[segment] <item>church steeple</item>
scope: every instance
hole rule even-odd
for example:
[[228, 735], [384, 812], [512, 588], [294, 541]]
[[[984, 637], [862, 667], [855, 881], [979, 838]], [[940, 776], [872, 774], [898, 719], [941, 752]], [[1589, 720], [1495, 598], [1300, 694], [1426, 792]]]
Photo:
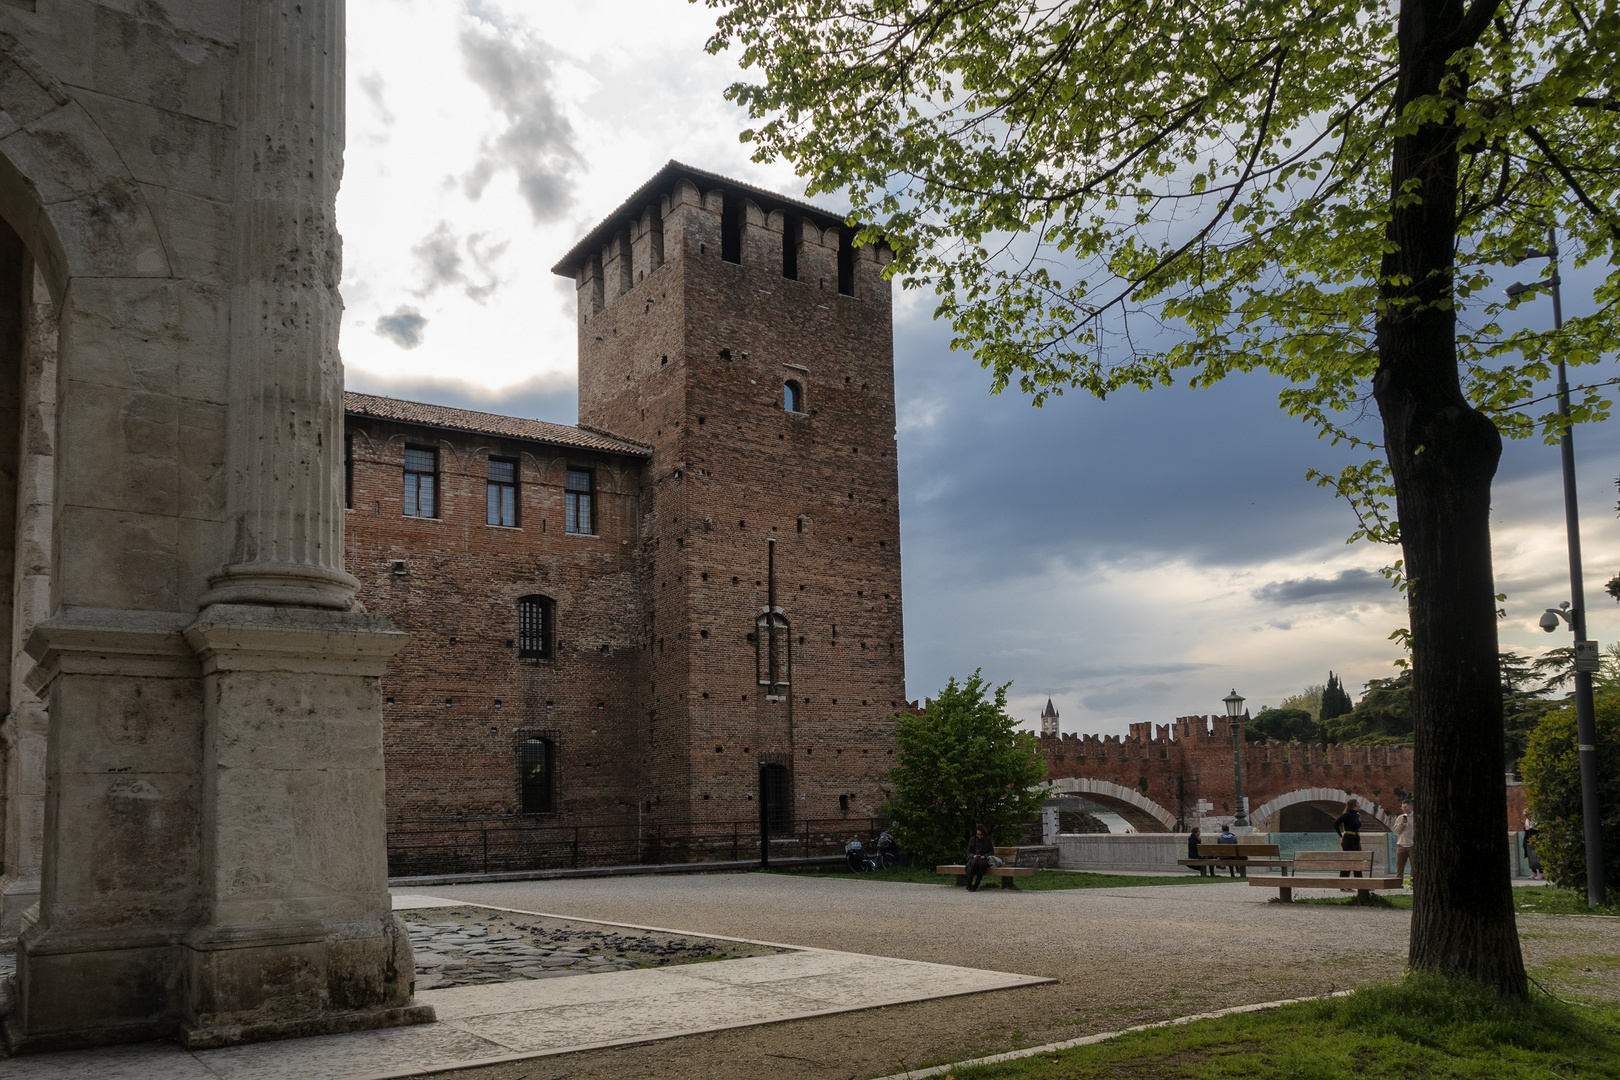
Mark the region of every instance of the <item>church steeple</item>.
[[1059, 715], [1050, 697], [1041, 715], [1041, 734], [1055, 736], [1059, 735], [1059, 727], [1058, 723]]

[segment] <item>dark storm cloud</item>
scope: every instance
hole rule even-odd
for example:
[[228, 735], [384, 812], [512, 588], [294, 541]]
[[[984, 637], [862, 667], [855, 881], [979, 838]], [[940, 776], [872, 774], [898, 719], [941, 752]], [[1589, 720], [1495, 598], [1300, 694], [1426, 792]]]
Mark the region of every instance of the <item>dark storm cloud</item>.
[[542, 43], [518, 31], [494, 9], [485, 5], [471, 8], [480, 23], [464, 30], [459, 41], [468, 73], [506, 120], [506, 129], [483, 145], [480, 158], [461, 181], [468, 198], [478, 199], [497, 171], [510, 168], [516, 175], [519, 190], [537, 224], [559, 219], [572, 204], [572, 171], [581, 163], [572, 128], [551, 90], [552, 54]]
[[392, 314], [380, 316], [375, 323], [375, 333], [390, 340], [403, 349], [413, 349], [422, 344], [425, 328], [429, 320], [416, 308], [401, 304]]
[[560, 373], [540, 375], [503, 387], [492, 388], [457, 379], [426, 376], [392, 377], [350, 366], [345, 372], [345, 389], [408, 400], [573, 425], [577, 420], [577, 384], [573, 375]]
[[415, 294], [424, 298], [442, 287], [459, 285], [466, 296], [482, 305], [504, 284], [495, 273], [494, 264], [506, 251], [508, 242], [488, 243], [483, 233], [472, 234], [464, 239], [457, 237], [446, 222], [441, 221], [435, 230], [411, 249], [417, 259], [423, 283]]
[[1310, 603], [1330, 599], [1341, 599], [1357, 597], [1388, 599], [1392, 592], [1391, 584], [1382, 574], [1363, 569], [1346, 569], [1331, 577], [1323, 578], [1314, 576], [1270, 582], [1252, 591], [1253, 598], [1262, 602], [1284, 605]]

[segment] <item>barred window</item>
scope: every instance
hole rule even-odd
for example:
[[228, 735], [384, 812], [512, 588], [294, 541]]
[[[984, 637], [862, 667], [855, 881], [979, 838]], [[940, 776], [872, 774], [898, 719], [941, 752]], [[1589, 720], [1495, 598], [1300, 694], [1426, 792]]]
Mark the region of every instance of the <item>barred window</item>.
[[594, 496], [592, 471], [569, 468], [567, 472], [565, 498], [566, 532], [590, 534], [595, 532], [593, 509]]
[[788, 380], [784, 382], [783, 395], [783, 403], [785, 411], [796, 413], [804, 413], [804, 394], [801, 384], [794, 380]]
[[511, 460], [492, 458], [488, 462], [487, 523], [491, 525], [517, 527], [517, 463]]
[[551, 812], [553, 807], [554, 747], [550, 740], [542, 738], [527, 738], [520, 743], [518, 749], [518, 764], [521, 812], [527, 814]]
[[518, 655], [520, 659], [546, 659], [552, 656], [554, 604], [549, 598], [537, 595], [523, 596], [518, 600]]
[[404, 516], [431, 518], [436, 516], [436, 491], [437, 451], [432, 449], [407, 447], [404, 452], [404, 491], [403, 512]]

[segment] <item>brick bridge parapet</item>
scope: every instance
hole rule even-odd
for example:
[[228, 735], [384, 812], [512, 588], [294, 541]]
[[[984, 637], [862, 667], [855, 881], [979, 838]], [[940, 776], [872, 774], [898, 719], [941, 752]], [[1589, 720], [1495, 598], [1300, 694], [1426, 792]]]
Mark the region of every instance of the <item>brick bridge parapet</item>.
[[[1053, 784], [1112, 806], [1109, 792], [1124, 788], [1140, 797], [1129, 800], [1136, 811], [1144, 801], [1166, 811], [1152, 818], [1171, 818], [1183, 830], [1200, 819], [1230, 819], [1235, 809], [1234, 759], [1231, 721], [1225, 716], [1184, 716], [1170, 724], [1134, 723], [1128, 735], [1065, 734], [1040, 736], [1050, 780], [1092, 781], [1088, 784]], [[1251, 743], [1241, 739], [1244, 795], [1256, 827], [1278, 829], [1276, 818], [1285, 807], [1306, 801], [1324, 810], [1352, 793], [1384, 823], [1399, 812], [1400, 795], [1413, 787], [1413, 749], [1409, 746], [1327, 746], [1297, 743]], [[1128, 820], [1141, 820], [1141, 813], [1133, 813]]]

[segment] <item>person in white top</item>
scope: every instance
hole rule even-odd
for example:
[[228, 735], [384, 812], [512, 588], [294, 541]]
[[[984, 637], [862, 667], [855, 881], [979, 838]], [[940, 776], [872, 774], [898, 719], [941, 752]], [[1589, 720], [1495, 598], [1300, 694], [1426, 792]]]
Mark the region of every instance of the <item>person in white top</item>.
[[1413, 858], [1415, 821], [1412, 803], [1408, 800], [1403, 800], [1401, 804], [1402, 813], [1396, 818], [1393, 824], [1397, 836], [1396, 873], [1404, 885], [1406, 868]]

